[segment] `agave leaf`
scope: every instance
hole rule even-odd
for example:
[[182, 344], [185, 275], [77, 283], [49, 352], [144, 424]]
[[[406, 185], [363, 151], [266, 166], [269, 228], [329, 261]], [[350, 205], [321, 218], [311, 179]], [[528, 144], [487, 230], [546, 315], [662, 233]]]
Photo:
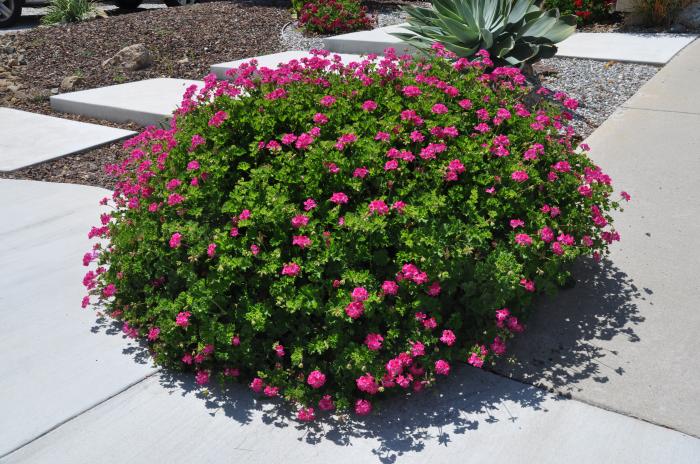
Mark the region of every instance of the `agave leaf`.
[[533, 45], [523, 41], [518, 41], [515, 46], [505, 58], [505, 59], [509, 64], [519, 66], [529, 60], [535, 57], [539, 49], [539, 47]]
[[460, 17], [456, 10], [454, 3], [449, 0], [432, 0], [432, 4], [436, 11], [443, 16], [449, 17], [455, 20], [460, 21]]
[[463, 24], [458, 21], [445, 17], [440, 18], [444, 24], [451, 34], [455, 36], [462, 42], [469, 45], [473, 45], [474, 43], [479, 41], [480, 35], [478, 30], [470, 29]]
[[492, 50], [494, 55], [500, 58], [502, 58], [506, 55], [512, 50], [515, 45], [515, 41], [513, 37], [509, 35], [505, 35], [500, 38], [494, 45]]
[[525, 24], [520, 32], [520, 36], [525, 38], [532, 37], [541, 37], [555, 25], [558, 19], [555, 15], [559, 15], [555, 11], [551, 10], [540, 17], [532, 21]]
[[465, 1], [457, 1], [456, 6], [461, 19], [470, 29], [475, 30], [479, 29], [478, 23], [475, 17], [474, 11], [469, 2]]
[[545, 59], [552, 58], [556, 53], [558, 49], [555, 45], [547, 44], [540, 44], [539, 47], [538, 55], [537, 55], [539, 59]]
[[464, 47], [453, 43], [443, 43], [446, 49], [450, 50], [456, 54], [460, 57], [469, 57], [473, 55], [479, 50], [478, 46], [471, 48]]
[[483, 21], [483, 25], [487, 28], [491, 29], [490, 25], [491, 25], [497, 12], [499, 7], [503, 0], [488, 0], [484, 2], [484, 8], [482, 13]]
[[573, 15], [560, 16], [558, 20], [546, 33], [542, 34], [542, 37], [553, 43], [557, 43], [563, 41], [574, 33], [576, 29], [577, 17]]
[[493, 45], [494, 41], [493, 34], [487, 29], [482, 29], [481, 32], [482, 39], [483, 43], [483, 47], [481, 48], [490, 49]]
[[532, 0], [516, 0], [513, 5], [507, 20], [508, 23], [517, 23], [521, 21], [525, 16], [529, 9], [532, 5]]

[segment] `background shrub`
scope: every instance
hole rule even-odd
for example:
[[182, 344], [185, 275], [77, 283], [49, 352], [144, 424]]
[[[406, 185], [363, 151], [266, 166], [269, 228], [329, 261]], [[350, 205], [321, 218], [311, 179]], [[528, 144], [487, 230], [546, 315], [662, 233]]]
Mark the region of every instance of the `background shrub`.
[[[244, 65], [232, 73], [233, 82], [206, 77], [204, 89], [189, 88], [170, 130], [150, 128], [126, 144], [131, 152], [122, 163], [107, 169], [120, 178], [112, 199], [115, 207], [89, 235], [109, 239], [84, 255], [85, 266], [96, 260], [99, 267], [88, 272], [83, 281], [89, 291], [82, 305], [100, 301], [111, 316], [122, 321], [127, 336], [147, 338], [156, 363], [194, 372], [200, 385], [239, 377], [262, 396], [282, 396], [301, 405], [299, 420], [311, 420], [319, 410], [352, 408], [361, 415], [370, 412], [374, 396], [393, 391], [420, 390], [450, 372], [450, 363], [465, 362], [477, 367], [504, 353], [510, 336], [524, 329], [522, 321], [535, 295], [553, 292], [569, 278], [568, 265], [580, 255], [600, 256], [617, 236], [608, 213], [619, 204], [611, 198], [610, 180], [580, 149], [575, 151], [569, 113], [524, 106], [524, 78], [516, 68], [484, 69], [492, 63], [484, 51], [477, 61], [448, 61], [438, 46], [438, 56], [419, 62], [387, 52], [386, 58], [343, 66], [338, 60], [317, 56], [288, 64], [274, 71]], [[556, 93], [563, 106], [574, 109], [577, 102]]]
[[360, 4], [359, 0], [311, 0], [303, 5], [298, 13], [299, 23], [306, 31], [311, 32], [325, 34], [342, 33], [371, 28], [374, 21], [371, 17], [367, 15], [366, 8]]
[[43, 24], [53, 24], [62, 23], [79, 22], [89, 18], [95, 13], [95, 7], [91, 0], [51, 0], [46, 14], [41, 20]]
[[580, 24], [587, 24], [599, 22], [608, 22], [617, 17], [615, 10], [615, 0], [545, 0], [544, 5], [548, 8], [558, 8], [562, 14], [572, 14], [576, 15]]

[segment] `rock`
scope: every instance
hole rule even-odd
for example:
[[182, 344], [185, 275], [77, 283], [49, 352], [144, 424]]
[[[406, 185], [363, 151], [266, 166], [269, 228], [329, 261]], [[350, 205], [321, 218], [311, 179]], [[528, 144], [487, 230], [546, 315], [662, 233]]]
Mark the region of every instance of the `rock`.
[[178, 64], [185, 64], [189, 63], [189, 59], [186, 57], [184, 57], [184, 58], [177, 61]]
[[134, 71], [146, 68], [152, 64], [152, 59], [149, 51], [144, 44], [140, 43], [125, 47], [112, 57], [102, 63], [102, 67], [113, 66], [118, 67], [124, 70]]
[[81, 85], [84, 81], [82, 77], [75, 75], [71, 75], [73, 76], [68, 76], [63, 79], [58, 89], [62, 92], [66, 92], [73, 91], [76, 86]]
[[679, 24], [693, 31], [700, 31], [700, 2], [696, 2], [691, 4], [686, 7], [676, 16], [675, 23]]
[[541, 62], [538, 62], [533, 65], [533, 69], [536, 74], [543, 76], [558, 75], [558, 70], [551, 66], [545, 64]]

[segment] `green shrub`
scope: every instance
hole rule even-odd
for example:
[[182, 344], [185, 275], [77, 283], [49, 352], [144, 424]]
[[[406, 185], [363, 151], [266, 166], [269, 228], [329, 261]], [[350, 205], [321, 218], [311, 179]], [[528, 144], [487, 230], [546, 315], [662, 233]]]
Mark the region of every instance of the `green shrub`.
[[428, 50], [435, 43], [440, 43], [459, 57], [472, 57], [481, 49], [488, 50], [497, 65], [521, 66], [554, 56], [557, 50], [555, 44], [565, 39], [576, 30], [576, 16], [561, 16], [556, 9], [544, 11], [531, 0], [433, 0], [430, 8], [407, 6], [403, 8], [409, 15], [407, 30], [411, 33], [392, 33], [419, 49]]
[[41, 20], [43, 24], [51, 24], [64, 23], [79, 22], [89, 18], [95, 11], [94, 3], [90, 0], [51, 0], [46, 14]]
[[[100, 268], [89, 271], [83, 282], [89, 290], [84, 306], [96, 297], [110, 315], [122, 321], [126, 335], [147, 337], [156, 363], [195, 372], [198, 384], [240, 377], [255, 391], [301, 404], [299, 420], [311, 420], [314, 407], [348, 409], [365, 414], [378, 393], [422, 389], [450, 371], [450, 362], [465, 362], [478, 367], [504, 352], [508, 339], [518, 332], [536, 294], [553, 292], [569, 278], [568, 267], [578, 256], [603, 253], [616, 236], [608, 212], [616, 207], [609, 178], [582, 151], [574, 150], [568, 111], [560, 114], [547, 107], [528, 109], [522, 102], [528, 92], [521, 72], [514, 68], [483, 69], [491, 63], [485, 51], [477, 61], [444, 59], [451, 55], [437, 46], [437, 55], [423, 62], [397, 58], [390, 49], [382, 59], [347, 65], [320, 56], [293, 62], [274, 71], [244, 65], [231, 73], [232, 82], [206, 77], [204, 89], [189, 88], [170, 130], [150, 128], [126, 144], [130, 151], [121, 164], [107, 167], [119, 180], [112, 199], [115, 207], [89, 235], [109, 239], [85, 255], [84, 265], [96, 260]], [[565, 107], [574, 109], [577, 102], [557, 93]]]

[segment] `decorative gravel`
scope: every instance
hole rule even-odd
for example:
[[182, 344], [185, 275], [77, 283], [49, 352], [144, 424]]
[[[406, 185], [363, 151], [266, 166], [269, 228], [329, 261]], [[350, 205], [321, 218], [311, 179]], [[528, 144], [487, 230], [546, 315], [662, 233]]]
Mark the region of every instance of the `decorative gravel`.
[[566, 92], [580, 101], [580, 105], [574, 123], [577, 132], [584, 138], [591, 134], [593, 130], [602, 124], [612, 113], [628, 99], [648, 80], [655, 75], [659, 67], [651, 65], [602, 61], [568, 58], [555, 58], [544, 60], [538, 65], [538, 69], [543, 69], [547, 72], [540, 71], [543, 85], [553, 90]]

